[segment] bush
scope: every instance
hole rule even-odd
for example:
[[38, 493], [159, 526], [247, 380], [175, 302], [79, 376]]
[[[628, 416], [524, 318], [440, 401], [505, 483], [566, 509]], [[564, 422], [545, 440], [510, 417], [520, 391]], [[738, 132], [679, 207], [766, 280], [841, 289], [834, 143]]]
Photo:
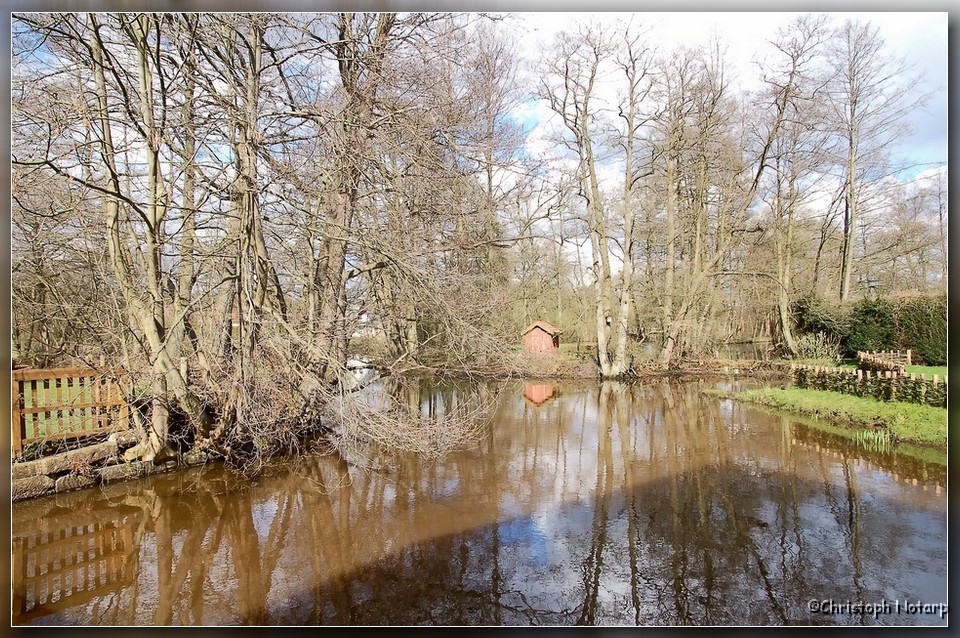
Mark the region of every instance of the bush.
[[848, 328], [847, 318], [839, 306], [832, 305], [818, 297], [812, 296], [800, 299], [793, 303], [791, 310], [797, 332], [801, 334], [809, 334], [822, 333], [831, 341], [840, 342], [845, 336]]
[[918, 365], [947, 365], [947, 294], [931, 295], [910, 294], [906, 296], [866, 298], [855, 303], [847, 314], [818, 297], [808, 297], [796, 301], [791, 308], [797, 332], [798, 358], [821, 359], [834, 357], [817, 351], [829, 343], [839, 343], [846, 356], [855, 358], [857, 351], [912, 350], [914, 363]]
[[876, 298], [865, 298], [859, 301], [854, 305], [850, 316], [849, 329], [846, 334], [845, 345], [849, 355], [854, 356], [860, 351], [878, 351], [896, 349], [897, 345], [894, 305], [886, 299], [878, 297]]
[[839, 341], [832, 339], [824, 332], [818, 332], [814, 333], [800, 335], [796, 338], [797, 358], [802, 359], [828, 359], [836, 361], [841, 357], [841, 349]]
[[947, 294], [926, 296], [914, 296], [901, 299], [895, 303], [895, 337], [898, 349], [912, 349], [913, 362], [919, 365], [947, 365]]
[[849, 356], [854, 356], [859, 351], [912, 350], [914, 363], [921, 365], [945, 365], [947, 360], [947, 294], [933, 295], [914, 295], [896, 298], [864, 298], [853, 306], [849, 320], [849, 328], [843, 341]]

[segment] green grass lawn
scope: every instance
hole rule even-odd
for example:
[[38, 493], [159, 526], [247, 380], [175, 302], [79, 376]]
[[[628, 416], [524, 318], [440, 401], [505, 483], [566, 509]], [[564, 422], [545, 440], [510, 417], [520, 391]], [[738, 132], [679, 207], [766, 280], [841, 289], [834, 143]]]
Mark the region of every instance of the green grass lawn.
[[905, 371], [908, 373], [924, 374], [931, 375], [936, 374], [944, 377], [948, 375], [948, 370], [947, 366], [925, 366], [912, 365], [908, 366], [905, 366]]
[[[926, 374], [929, 376], [935, 374], [939, 375], [943, 377], [947, 376], [948, 370], [947, 366], [928, 366], [910, 365], [905, 367], [906, 373]], [[857, 369], [857, 362], [844, 361], [834, 366], [836, 367], [852, 369]], [[825, 364], [816, 364], [820, 366]]]
[[737, 400], [753, 403], [857, 428], [869, 428], [877, 425], [886, 427], [896, 441], [943, 447], [947, 444], [947, 409], [902, 402], [882, 402], [872, 398], [864, 398], [828, 391], [792, 388], [786, 389], [764, 388], [745, 391], [732, 395]]

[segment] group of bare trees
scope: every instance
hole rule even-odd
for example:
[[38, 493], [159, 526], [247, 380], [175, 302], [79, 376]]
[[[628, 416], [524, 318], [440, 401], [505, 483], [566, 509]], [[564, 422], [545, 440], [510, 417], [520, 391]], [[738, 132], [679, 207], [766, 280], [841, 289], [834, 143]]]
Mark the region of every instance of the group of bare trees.
[[[758, 88], [746, 92], [732, 82], [721, 41], [702, 48], [657, 51], [636, 24], [581, 24], [559, 35], [541, 67], [541, 96], [557, 116], [559, 134], [574, 160], [571, 185], [582, 201], [582, 233], [589, 238], [595, 328], [581, 324], [581, 334], [595, 334], [602, 376], [617, 376], [630, 368], [628, 338], [633, 330], [655, 336], [659, 366], [670, 367], [682, 353], [695, 353], [738, 333], [751, 337], [766, 322], [786, 353], [796, 353], [791, 307], [799, 298], [815, 296], [844, 303], [863, 293], [942, 286], [946, 239], [938, 206], [946, 199], [943, 186], [903, 186], [891, 157], [908, 112], [923, 105], [912, 89], [917, 80], [904, 61], [889, 54], [875, 26], [848, 20], [837, 25], [825, 16], [803, 15], [773, 34], [758, 66]], [[899, 264], [900, 277], [884, 276], [881, 284], [873, 275], [888, 260]], [[601, 179], [611, 165], [622, 169], [622, 180]]]
[[140, 372], [151, 397], [151, 451], [165, 448], [171, 422], [184, 417], [199, 441], [210, 445], [247, 444], [272, 422], [304, 423], [321, 402], [316, 397], [343, 372], [350, 339], [361, 316], [376, 317], [384, 326], [393, 356], [414, 358], [426, 341], [468, 365], [496, 327], [488, 278], [505, 279], [496, 209], [504, 193], [492, 179], [497, 167], [510, 161], [504, 113], [511, 103], [509, 44], [475, 18], [430, 14], [333, 14], [311, 15], [232, 14], [31, 14], [14, 16], [13, 123], [16, 354], [40, 364], [72, 358], [95, 362], [102, 356]]
[[[236, 14], [21, 14], [12, 20], [13, 295], [15, 356], [41, 365], [70, 360], [118, 362], [138, 373], [151, 398], [150, 455], [167, 446], [171, 424], [180, 421], [206, 446], [248, 445], [265, 426], [309, 423], [350, 356], [352, 337], [374, 331], [389, 362], [440, 361], [467, 369], [503, 361], [523, 324], [542, 317], [558, 322], [569, 336], [596, 343], [601, 376], [617, 377], [630, 371], [638, 333], [655, 340], [662, 366], [738, 325], [776, 312], [790, 350], [790, 304], [801, 294], [835, 292], [842, 301], [872, 286], [936, 286], [945, 273], [945, 185], [891, 191], [886, 151], [906, 110], [901, 71], [870, 26], [809, 16], [796, 19], [773, 40], [758, 91], [742, 93], [730, 77], [720, 42], [706, 49], [656, 50], [638, 17], [610, 29], [584, 23], [559, 34], [528, 80], [507, 19], [461, 14]], [[556, 116], [567, 169], [529, 155], [517, 109], [539, 98]]]

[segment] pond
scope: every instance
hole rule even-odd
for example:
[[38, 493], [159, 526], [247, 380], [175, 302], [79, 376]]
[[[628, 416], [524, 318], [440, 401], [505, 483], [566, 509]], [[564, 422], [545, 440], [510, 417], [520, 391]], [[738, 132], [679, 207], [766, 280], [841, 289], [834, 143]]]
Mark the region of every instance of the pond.
[[[434, 460], [395, 455], [374, 467], [350, 465], [334, 454], [316, 454], [274, 465], [256, 481], [244, 480], [216, 465], [13, 504], [13, 623], [49, 625], [310, 625], [315, 624], [586, 625], [944, 625], [947, 594], [947, 507], [945, 463], [868, 450], [796, 422], [703, 392], [711, 388], [729, 389], [738, 382], [667, 380], [633, 384], [512, 381], [487, 384], [499, 393], [493, 418], [472, 445]], [[475, 389], [468, 384], [440, 387], [422, 379], [414, 395], [429, 410]]]

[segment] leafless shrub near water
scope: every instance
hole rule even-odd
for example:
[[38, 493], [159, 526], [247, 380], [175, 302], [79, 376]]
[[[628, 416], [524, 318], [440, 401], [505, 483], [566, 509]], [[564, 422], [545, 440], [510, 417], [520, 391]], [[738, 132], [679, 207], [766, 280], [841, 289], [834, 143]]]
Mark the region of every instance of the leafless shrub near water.
[[384, 466], [384, 452], [413, 454], [430, 461], [453, 451], [470, 447], [479, 443], [498, 402], [499, 393], [486, 384], [478, 384], [466, 389], [420, 396], [419, 387], [402, 379], [391, 388], [385, 386], [373, 392], [343, 393], [330, 400], [324, 411], [324, 419], [332, 425], [331, 437], [339, 454], [351, 464], [374, 469]]

